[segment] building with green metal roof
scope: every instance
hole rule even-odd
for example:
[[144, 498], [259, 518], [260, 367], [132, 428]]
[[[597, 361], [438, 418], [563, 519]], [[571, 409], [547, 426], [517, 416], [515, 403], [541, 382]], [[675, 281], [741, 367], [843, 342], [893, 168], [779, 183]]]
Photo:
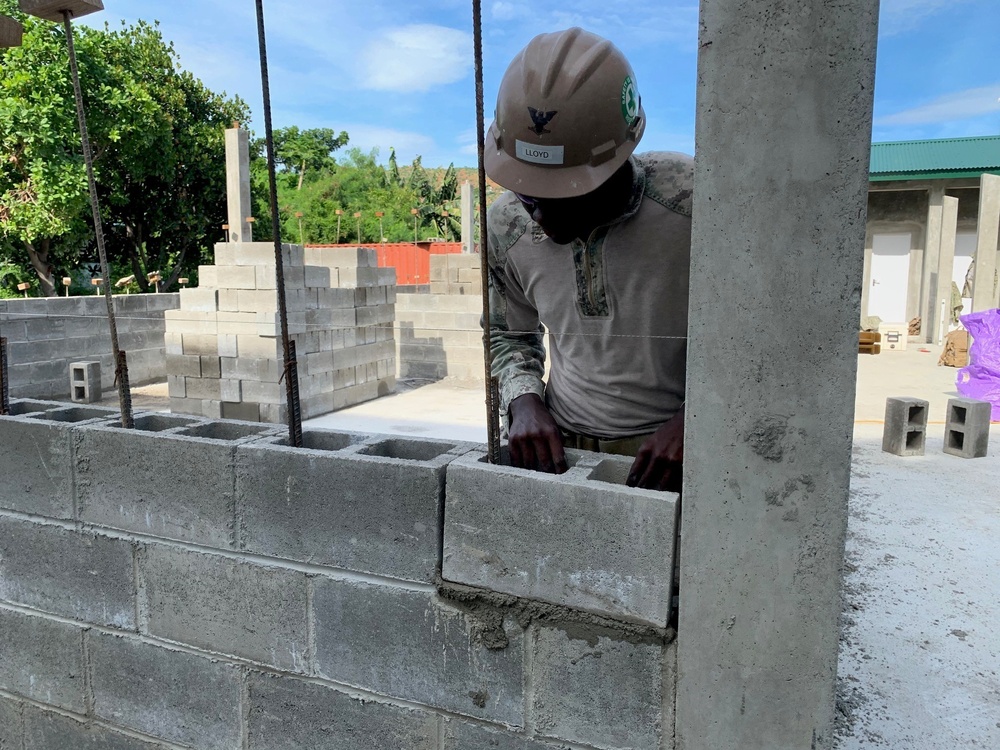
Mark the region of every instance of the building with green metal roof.
[[908, 180], [934, 180], [964, 178], [978, 179], [983, 173], [1000, 174], [1000, 135], [931, 140], [886, 142], [873, 144], [871, 150], [870, 181], [877, 182]]
[[955, 324], [955, 311], [966, 313], [1000, 306], [997, 247], [1000, 234], [1000, 135], [961, 138], [877, 143], [871, 147], [870, 181], [862, 317], [874, 316], [897, 325], [920, 319], [920, 342], [938, 343]]

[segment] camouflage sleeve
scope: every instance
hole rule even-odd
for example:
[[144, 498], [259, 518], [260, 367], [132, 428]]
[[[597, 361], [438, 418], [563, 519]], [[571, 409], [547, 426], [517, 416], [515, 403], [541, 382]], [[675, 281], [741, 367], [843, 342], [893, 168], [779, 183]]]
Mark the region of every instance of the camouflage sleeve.
[[498, 378], [501, 414], [506, 415], [511, 401], [525, 394], [532, 393], [544, 398], [543, 380], [545, 357], [543, 334], [537, 312], [525, 296], [515, 272], [508, 260], [507, 251], [526, 230], [527, 219], [513, 197], [509, 194], [497, 200], [488, 213], [488, 237], [490, 256], [489, 290], [490, 308], [490, 336], [493, 360], [492, 375]]

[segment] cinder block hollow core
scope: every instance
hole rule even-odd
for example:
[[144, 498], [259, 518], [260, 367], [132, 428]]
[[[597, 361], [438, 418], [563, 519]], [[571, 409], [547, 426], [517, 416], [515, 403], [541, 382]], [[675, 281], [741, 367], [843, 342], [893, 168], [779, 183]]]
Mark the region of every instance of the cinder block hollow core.
[[430, 461], [452, 450], [457, 446], [453, 445], [401, 439], [392, 439], [382, 441], [366, 447], [359, 452], [362, 455], [418, 461]]
[[270, 430], [269, 426], [262, 426], [258, 427], [236, 423], [216, 422], [210, 422], [197, 425], [184, 429], [179, 434], [185, 436], [227, 441], [240, 440], [245, 438], [259, 436]]
[[[342, 450], [358, 442], [359, 438], [350, 434], [327, 431], [303, 431], [303, 448], [314, 450], [335, 452]], [[276, 443], [283, 446], [288, 446], [288, 438], [283, 438]]]
[[77, 423], [93, 419], [106, 418], [110, 418], [114, 416], [114, 412], [110, 410], [91, 408], [71, 407], [69, 408], [51, 410], [37, 415], [33, 414], [28, 416], [35, 419], [68, 423]]

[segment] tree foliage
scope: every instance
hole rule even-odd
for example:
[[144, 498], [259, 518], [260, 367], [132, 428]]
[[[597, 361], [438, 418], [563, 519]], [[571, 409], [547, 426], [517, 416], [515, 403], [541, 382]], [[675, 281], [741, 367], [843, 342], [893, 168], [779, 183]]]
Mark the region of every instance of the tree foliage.
[[335, 134], [333, 129], [325, 128], [301, 130], [295, 126], [274, 131], [275, 158], [277, 165], [297, 178], [297, 190], [301, 190], [308, 170], [311, 175], [335, 168], [336, 163], [331, 154], [347, 144], [349, 139], [348, 135], [345, 131]]
[[[148, 273], [161, 270], [167, 286], [199, 264], [225, 221], [224, 129], [236, 121], [246, 121], [249, 112], [244, 102], [213, 93], [189, 73], [180, 69], [172, 45], [164, 41], [156, 26], [141, 22], [115, 30], [74, 26], [74, 31], [109, 257], [114, 266], [131, 270], [144, 290]], [[0, 257], [17, 263], [26, 257], [37, 274], [43, 294], [55, 293], [55, 277], [97, 257], [63, 28], [18, 14], [13, 0], [0, 0], [0, 12], [22, 19], [26, 29], [22, 47], [0, 51]]]

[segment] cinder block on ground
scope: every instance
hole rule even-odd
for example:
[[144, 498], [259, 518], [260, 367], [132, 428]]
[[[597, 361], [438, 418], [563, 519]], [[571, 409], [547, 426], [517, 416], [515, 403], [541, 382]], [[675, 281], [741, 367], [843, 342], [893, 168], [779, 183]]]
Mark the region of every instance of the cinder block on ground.
[[[26, 706], [24, 722], [25, 726], [25, 743], [24, 750], [166, 750], [165, 746], [158, 743], [149, 742], [104, 728], [31, 706]], [[3, 750], [7, 750], [6, 746], [0, 744]]]
[[964, 458], [977, 458], [987, 456], [988, 448], [992, 406], [990, 402], [966, 398], [956, 398], [948, 400], [945, 433], [944, 452]]
[[554, 744], [527, 738], [505, 728], [489, 728], [457, 719], [443, 718], [444, 728], [442, 750], [564, 750], [565, 746], [561, 744]]
[[886, 402], [882, 450], [898, 456], [924, 456], [929, 403], [925, 400], [908, 397], [889, 397]]
[[429, 593], [388, 586], [329, 579], [315, 579], [313, 603], [317, 670], [321, 676], [388, 696], [443, 708], [454, 712], [518, 727], [523, 725], [523, 631], [514, 623], [485, 623]]
[[136, 628], [135, 615], [133, 552], [129, 542], [83, 532], [70, 531], [63, 528], [0, 517], [0, 599], [83, 622], [131, 630]]
[[633, 458], [569, 452], [570, 471], [559, 476], [487, 463], [483, 453], [469, 453], [449, 466], [445, 516], [443, 577], [447, 580], [660, 627], [667, 626], [672, 594], [672, 566], [678, 509], [677, 494], [626, 487], [624, 483]]
[[673, 647], [654, 642], [645, 643], [620, 640], [611, 631], [589, 630], [585, 625], [564, 630], [556, 627], [539, 627], [531, 640], [532, 658], [532, 710], [537, 734], [610, 750], [644, 750], [660, 747], [664, 701], [673, 703], [673, 685], [668, 686], [669, 695], [664, 695], [664, 674], [672, 681], [671, 669], [664, 669], [664, 661]]
[[254, 553], [415, 581], [433, 582], [439, 559], [438, 538], [447, 464], [470, 446], [434, 440], [373, 439], [362, 446], [357, 434], [306, 430], [303, 449], [286, 448], [284, 437], [244, 446], [237, 451], [237, 486], [242, 548]]
[[306, 618], [307, 586], [305, 574], [285, 569], [262, 566], [213, 555], [197, 553], [159, 545], [150, 545], [140, 550], [139, 569], [150, 634], [216, 652], [238, 656], [284, 670], [308, 674], [308, 638]]
[[437, 733], [437, 717], [433, 714], [370, 701], [362, 701], [320, 685], [251, 672], [249, 683], [249, 750], [296, 750], [328, 748], [341, 748], [353, 750], [438, 750]]
[[70, 390], [71, 400], [76, 403], [95, 403], [101, 401], [102, 395], [101, 364], [97, 361], [83, 361], [70, 363]]
[[[0, 608], [0, 689], [61, 708], [83, 714], [86, 709], [84, 690], [84, 664], [82, 646], [82, 629], [36, 616], [29, 616]], [[0, 740], [0, 748], [6, 750], [6, 746]]]
[[214, 662], [210, 659], [108, 634], [90, 632], [87, 637], [92, 670], [93, 714], [113, 724], [179, 744], [205, 750], [231, 750], [240, 744], [241, 702], [240, 671], [236, 666]]
[[235, 540], [234, 460], [238, 442], [275, 434], [268, 426], [235, 422], [219, 423], [162, 415], [148, 415], [136, 421], [136, 430], [124, 430], [114, 426], [82, 428], [76, 438], [78, 512], [82, 520], [99, 525], [128, 530], [215, 547], [232, 548]]

